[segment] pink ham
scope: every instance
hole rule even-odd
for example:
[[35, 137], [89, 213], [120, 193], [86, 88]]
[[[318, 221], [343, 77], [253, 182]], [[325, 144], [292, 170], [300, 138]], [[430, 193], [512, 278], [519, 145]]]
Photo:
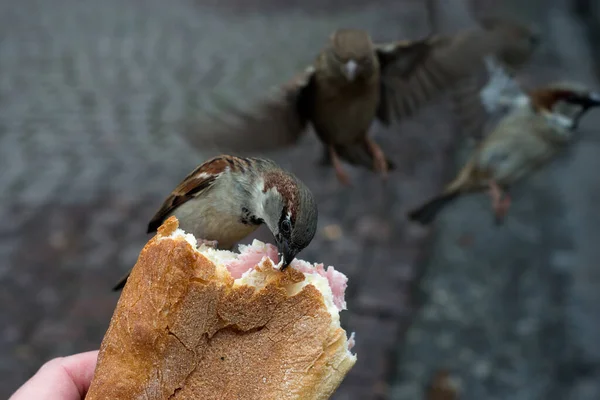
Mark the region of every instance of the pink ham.
[[[237, 259], [231, 261], [226, 266], [234, 279], [240, 278], [246, 272], [261, 262], [264, 256], [270, 258], [275, 265], [279, 262], [277, 250], [275, 246], [254, 241], [251, 245], [244, 246], [240, 246], [240, 253]], [[323, 264], [311, 264], [302, 260], [294, 259], [290, 266], [299, 271], [306, 274], [313, 273], [317, 273], [328, 280], [333, 296], [333, 301], [339, 311], [346, 309], [345, 292], [347, 285], [348, 278], [342, 273], [336, 270], [330, 265], [326, 270]]]
[[346, 309], [345, 294], [348, 278], [342, 273], [334, 269], [331, 265], [326, 270], [323, 263], [315, 264], [311, 264], [305, 261], [294, 259], [290, 266], [303, 273], [317, 273], [326, 278], [332, 291], [334, 304], [335, 304], [339, 311]]
[[246, 272], [260, 263], [265, 256], [270, 258], [276, 264], [278, 261], [278, 252], [276, 247], [270, 244], [264, 245], [265, 244], [260, 244], [255, 241], [250, 245], [244, 246], [240, 246], [240, 253], [236, 259], [228, 263], [226, 266], [231, 275], [234, 279], [238, 279]]
[[355, 345], [355, 332], [352, 332], [350, 337], [348, 339], [348, 350], [350, 351]]

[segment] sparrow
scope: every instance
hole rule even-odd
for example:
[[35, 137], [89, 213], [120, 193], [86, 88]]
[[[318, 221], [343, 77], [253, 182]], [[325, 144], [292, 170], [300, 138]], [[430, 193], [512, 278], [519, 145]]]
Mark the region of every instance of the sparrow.
[[526, 27], [510, 21], [488, 19], [480, 28], [461, 32], [452, 36], [428, 36], [419, 40], [376, 44], [365, 30], [340, 29], [333, 32], [328, 43], [313, 63], [287, 83], [276, 89], [271, 97], [258, 103], [254, 111], [243, 111], [229, 107], [220, 117], [213, 117], [204, 133], [189, 132], [188, 139], [203, 147], [213, 145], [220, 149], [227, 148], [236, 151], [265, 151], [296, 144], [311, 124], [324, 147], [324, 162], [332, 164], [340, 181], [349, 185], [349, 178], [340, 161], [377, 171], [384, 176], [395, 167], [379, 146], [369, 135], [369, 129], [375, 119], [387, 126], [403, 120], [472, 72], [475, 65], [487, 54], [511, 58], [536, 46], [539, 38]]
[[[178, 219], [180, 228], [198, 238], [198, 242], [222, 249], [231, 250], [235, 244], [255, 231], [260, 225], [265, 224], [273, 235], [278, 248], [282, 271], [286, 268], [299, 252], [309, 245], [316, 232], [318, 216], [317, 205], [310, 190], [294, 175], [282, 169], [273, 161], [261, 158], [244, 158], [227, 155], [222, 155], [210, 159], [197, 167], [175, 188], [149, 222], [147, 232], [154, 233], [166, 219], [173, 215]], [[124, 287], [128, 274], [112, 290], [118, 290]]]
[[[483, 92], [482, 103], [488, 110], [494, 110], [499, 107], [506, 107], [508, 111], [486, 138], [481, 141], [465, 165], [441, 193], [424, 204], [408, 213], [408, 218], [424, 225], [432, 222], [437, 214], [443, 207], [463, 194], [489, 190], [496, 221], [501, 223], [510, 205], [509, 187], [519, 180], [550, 162], [554, 157], [572, 142], [581, 117], [589, 110], [600, 105], [600, 93], [594, 92], [578, 82], [557, 82], [530, 90], [517, 92], [514, 82], [506, 81], [506, 74], [503, 79], [505, 87], [496, 91], [486, 87]], [[485, 96], [496, 96], [496, 102], [490, 98]], [[497, 81], [492, 78], [490, 85]]]

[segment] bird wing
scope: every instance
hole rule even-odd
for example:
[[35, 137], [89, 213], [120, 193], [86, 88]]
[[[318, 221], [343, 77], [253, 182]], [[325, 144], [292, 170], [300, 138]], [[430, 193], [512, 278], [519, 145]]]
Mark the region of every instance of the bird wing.
[[235, 159], [231, 156], [220, 156], [211, 159], [198, 166], [189, 174], [180, 183], [165, 200], [160, 208], [154, 215], [149, 223], [147, 233], [155, 232], [168, 216], [178, 207], [209, 189], [213, 184], [220, 174], [224, 172], [227, 168], [235, 168]]
[[501, 43], [496, 35], [480, 29], [473, 29], [451, 36], [430, 36], [420, 40], [398, 42], [376, 46], [376, 51], [381, 67], [381, 97], [377, 117], [388, 126], [392, 120], [400, 120], [415, 113], [418, 109], [437, 96], [447, 91], [483, 67], [482, 63], [485, 56], [497, 52]]
[[484, 63], [488, 76], [488, 80], [486, 84], [480, 92], [480, 98], [483, 106], [488, 114], [494, 114], [514, 107], [518, 98], [527, 95], [515, 78], [513, 74], [509, 74], [505, 68], [492, 56], [488, 56], [484, 58]]
[[433, 46], [431, 37], [415, 41], [403, 41], [392, 43], [376, 45], [375, 52], [380, 64], [381, 74], [381, 87], [380, 100], [377, 112], [377, 118], [387, 126], [394, 120], [409, 116], [420, 106], [419, 102], [424, 102], [426, 96], [432, 96], [432, 92], [437, 91], [437, 86], [446, 80], [437, 68], [431, 71], [432, 63], [427, 61], [431, 56]]
[[495, 125], [498, 121], [516, 106], [519, 98], [524, 98], [526, 93], [514, 77], [514, 73], [510, 73], [494, 56], [489, 55], [483, 58], [485, 69], [481, 74], [475, 74], [459, 82], [453, 93], [454, 112], [465, 135], [481, 140], [485, 135], [486, 127]]
[[218, 115], [209, 116], [199, 124], [195, 123], [190, 127], [184, 128], [184, 135], [190, 144], [200, 149], [213, 148], [222, 153], [233, 152], [246, 152], [267, 151], [289, 146], [295, 144], [306, 130], [309, 118], [309, 102], [312, 97], [314, 88], [314, 69], [312, 65], [285, 84], [275, 89], [271, 96], [258, 102], [251, 110], [244, 110], [231, 106], [222, 107]]

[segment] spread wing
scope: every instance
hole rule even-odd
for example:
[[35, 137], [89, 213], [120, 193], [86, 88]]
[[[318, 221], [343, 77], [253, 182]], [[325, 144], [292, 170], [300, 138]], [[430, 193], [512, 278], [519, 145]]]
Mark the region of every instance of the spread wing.
[[500, 53], [505, 50], [507, 36], [497, 30], [474, 29], [462, 32], [453, 36], [433, 36], [420, 40], [399, 42], [377, 46], [376, 51], [381, 64], [382, 78], [382, 93], [377, 117], [385, 124], [389, 124], [394, 120], [399, 120], [411, 115], [435, 97], [455, 87], [455, 85], [483, 68], [483, 60], [486, 55]]
[[306, 130], [309, 118], [309, 106], [314, 90], [314, 69], [310, 66], [287, 83], [276, 89], [272, 95], [258, 103], [250, 110], [243, 110], [233, 107], [223, 107], [218, 115], [213, 115], [184, 129], [184, 135], [190, 144], [200, 149], [214, 148], [221, 153], [232, 152], [236, 153], [245, 152], [268, 151], [295, 144]]
[[487, 56], [484, 60], [485, 70], [480, 74], [472, 76], [461, 82], [454, 93], [454, 111], [464, 134], [479, 140], [485, 136], [486, 128], [494, 125], [515, 106], [518, 98], [525, 96], [525, 92], [513, 75], [494, 56]]
[[211, 159], [198, 166], [189, 174], [182, 181], [165, 200], [160, 208], [152, 218], [148, 226], [148, 233], [155, 232], [165, 220], [175, 209], [189, 200], [201, 194], [210, 188], [219, 175], [228, 167], [235, 168], [235, 159], [230, 156], [220, 156]]
[[393, 120], [407, 117], [413, 114], [428, 98], [433, 96], [447, 79], [431, 60], [434, 38], [426, 38], [418, 41], [405, 41], [376, 46], [376, 54], [379, 60], [381, 72], [381, 87], [380, 102], [377, 113], [378, 119], [388, 126]]

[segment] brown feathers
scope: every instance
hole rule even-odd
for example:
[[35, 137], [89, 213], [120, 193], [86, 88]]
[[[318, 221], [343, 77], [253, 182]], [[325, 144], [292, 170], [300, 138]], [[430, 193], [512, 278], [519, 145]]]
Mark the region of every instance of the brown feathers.
[[483, 63], [492, 62], [508, 76], [512, 77], [524, 67], [531, 59], [540, 42], [540, 35], [529, 27], [510, 20], [495, 18], [481, 18], [480, 24], [483, 29], [472, 31], [475, 35], [479, 31], [482, 39], [481, 45], [485, 44], [490, 51], [483, 59], [473, 60], [473, 70], [469, 77], [460, 81], [453, 92], [453, 104], [458, 123], [464, 135], [479, 140], [484, 136], [488, 122], [492, 122], [498, 115], [491, 115], [481, 102], [479, 95], [481, 91], [491, 78], [492, 72]]
[[264, 187], [263, 192], [273, 189], [278, 191], [287, 202], [287, 212], [289, 213], [291, 222], [295, 222], [299, 203], [298, 200], [299, 192], [297, 184], [293, 176], [280, 170], [274, 170], [264, 175]]
[[158, 228], [171, 213], [175, 209], [195, 196], [200, 195], [203, 191], [208, 190], [221, 173], [228, 169], [242, 172], [251, 165], [247, 159], [223, 155], [208, 160], [194, 169], [191, 173], [187, 175], [165, 200], [160, 208], [152, 218], [148, 226], [147, 233], [155, 232]]
[[314, 68], [310, 67], [301, 73], [295, 76], [260, 102], [254, 105], [251, 110], [241, 110], [235, 107], [229, 106], [222, 107], [218, 115], [213, 115], [204, 119], [199, 127], [197, 123], [188, 124], [184, 129], [184, 134], [189, 143], [200, 149], [213, 148], [220, 151], [247, 152], [267, 151], [289, 146], [297, 143], [305, 132], [309, 121], [310, 115], [309, 107], [314, 91]]
[[377, 115], [378, 119], [387, 125], [396, 120], [410, 116], [436, 94], [444, 90], [448, 78], [446, 73], [430, 58], [433, 47], [432, 40], [428, 38], [412, 42], [400, 42], [393, 44], [377, 46], [377, 54], [381, 67], [381, 92]]
[[[273, 161], [261, 158], [245, 158], [226, 155], [222, 155], [208, 160], [200, 165], [187, 175], [165, 200], [148, 225], [148, 233], [154, 232], [167, 218], [173, 215], [178, 219], [181, 229], [195, 236], [198, 242], [222, 249], [229, 249], [260, 227], [264, 223], [272, 233], [285, 268], [294, 259], [295, 255], [310, 243], [316, 231], [318, 215], [317, 206], [311, 191], [298, 179], [290, 173], [283, 170]], [[115, 288], [116, 291], [123, 286], [128, 277], [124, 277]]]
[[388, 45], [377, 47], [382, 70], [382, 99], [378, 115], [382, 122], [389, 124], [391, 117], [400, 120], [409, 116], [435, 97], [483, 69], [483, 61], [485, 57], [492, 56], [498, 59], [504, 64], [516, 68], [528, 61], [536, 46], [539, 39], [528, 27], [509, 21], [489, 18], [483, 21], [483, 29], [472, 29], [450, 36], [435, 36], [415, 42], [400, 42], [394, 45]]
[[497, 18], [487, 17], [480, 20], [481, 26], [485, 29], [491, 40], [495, 41], [495, 57], [507, 68], [513, 72], [521, 67], [529, 61], [533, 52], [539, 45], [541, 41], [541, 35], [530, 27], [513, 21]]
[[332, 34], [330, 38], [330, 43], [331, 49], [336, 56], [343, 62], [353, 59], [358, 60], [369, 57], [373, 51], [373, 44], [370, 37], [367, 32], [361, 30], [349, 29], [339, 29]]
[[573, 96], [575, 93], [571, 90], [564, 88], [548, 88], [544, 87], [530, 92], [529, 96], [531, 100], [532, 107], [538, 112], [543, 111], [551, 111], [556, 103], [560, 101], [566, 100]]

